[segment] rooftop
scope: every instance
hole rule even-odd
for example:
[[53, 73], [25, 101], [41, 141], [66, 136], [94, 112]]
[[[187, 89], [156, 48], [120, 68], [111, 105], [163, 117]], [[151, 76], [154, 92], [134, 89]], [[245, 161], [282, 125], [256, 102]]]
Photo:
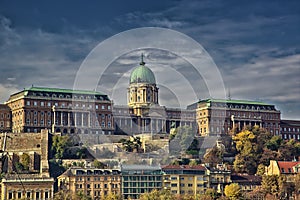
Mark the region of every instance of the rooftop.
[[187, 165], [167, 165], [161, 168], [164, 170], [206, 170], [206, 168], [202, 165], [197, 165], [193, 166]]
[[96, 95], [103, 95], [105, 94], [96, 91], [80, 90], [67, 89], [57, 88], [38, 87], [33, 87], [32, 85], [32, 87], [22, 90], [25, 91], [39, 92], [43, 92], [60, 93], [66, 93], [79, 94]]
[[294, 171], [294, 167], [297, 165], [300, 165], [300, 161], [277, 161], [279, 169], [280, 169], [281, 173], [297, 173]]
[[198, 103], [203, 103], [201, 102], [210, 103], [222, 103], [231, 104], [229, 103], [234, 104], [243, 104], [258, 105], [269, 106], [273, 106], [272, 104], [268, 104], [263, 102], [257, 101], [243, 100], [239, 100], [223, 99], [206, 99], [204, 100], [199, 100]]

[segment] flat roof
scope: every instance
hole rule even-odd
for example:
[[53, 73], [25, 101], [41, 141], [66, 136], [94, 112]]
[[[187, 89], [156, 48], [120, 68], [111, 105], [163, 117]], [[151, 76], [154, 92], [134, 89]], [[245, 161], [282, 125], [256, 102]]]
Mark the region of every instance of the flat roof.
[[273, 106], [275, 105], [264, 103], [265, 102], [256, 101], [244, 100], [240, 100], [224, 99], [207, 99], [203, 100], [199, 100], [198, 103], [204, 102], [207, 103], [224, 103], [229, 104], [227, 103], [239, 104], [243, 104], [260, 105], [269, 106]]
[[24, 89], [24, 91], [28, 91], [41, 92], [51, 92], [56, 93], [54, 92], [61, 93], [72, 93], [79, 94], [96, 95], [106, 95], [100, 92], [95, 91], [81, 90], [66, 89], [60, 88], [56, 88], [40, 87], [29, 87], [31, 88]]

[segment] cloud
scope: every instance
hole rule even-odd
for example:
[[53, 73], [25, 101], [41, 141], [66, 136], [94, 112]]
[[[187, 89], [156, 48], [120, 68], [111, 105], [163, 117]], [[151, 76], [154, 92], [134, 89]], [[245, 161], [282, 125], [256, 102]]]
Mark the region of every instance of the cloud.
[[[149, 26], [156, 26], [175, 29], [184, 33], [198, 41], [213, 58], [222, 74], [226, 85], [231, 91], [233, 97], [252, 100], [258, 99], [276, 104], [281, 109], [284, 116], [299, 118], [299, 90], [300, 30], [297, 26], [300, 22], [299, 3], [293, 1], [273, 4], [263, 1], [240, 2], [236, 0], [220, 1], [207, 1], [177, 1], [159, 7], [159, 10], [153, 9], [150, 4], [140, 9], [126, 9], [125, 13], [118, 10], [116, 15], [109, 14], [110, 21], [98, 23], [100, 16], [81, 19], [80, 24], [88, 20], [85, 26], [78, 26], [76, 17], [71, 19], [66, 16], [56, 16], [64, 20], [63, 27], [60, 31], [51, 31], [47, 23], [39, 22], [37, 27], [23, 26], [10, 15], [0, 15], [0, 65], [2, 71], [0, 75], [1, 95], [2, 101], [8, 98], [9, 93], [3, 90], [14, 91], [33, 84], [52, 87], [72, 87], [75, 75], [81, 63], [90, 50], [105, 38], [119, 32], [138, 27]], [[157, 75], [158, 81], [179, 88], [189, 101], [191, 96], [185, 90], [184, 85], [172, 77], [164, 75], [168, 66], [174, 68], [194, 81], [198, 78], [193, 75], [190, 65], [180, 58], [168, 52], [146, 51], [146, 62]], [[120, 87], [126, 88], [131, 69], [139, 63], [141, 50], [121, 57], [113, 63], [114, 67], [106, 72], [108, 81], [112, 76], [120, 80]], [[198, 80], [198, 92], [203, 99], [209, 97], [204, 80]], [[161, 95], [162, 101], [167, 103], [172, 94], [167, 95]], [[186, 53], [193, 57], [193, 53], [187, 49]], [[124, 7], [131, 6], [127, 3]]]

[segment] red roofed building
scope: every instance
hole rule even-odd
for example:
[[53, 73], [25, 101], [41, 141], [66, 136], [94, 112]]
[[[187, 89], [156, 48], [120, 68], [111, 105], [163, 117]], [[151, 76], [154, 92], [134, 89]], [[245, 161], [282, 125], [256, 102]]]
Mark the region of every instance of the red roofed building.
[[270, 164], [267, 168], [266, 166], [266, 170], [265, 174], [268, 175], [286, 175], [287, 177], [287, 181], [293, 181], [294, 176], [298, 173], [300, 173], [300, 161], [278, 161], [272, 160], [271, 159]]

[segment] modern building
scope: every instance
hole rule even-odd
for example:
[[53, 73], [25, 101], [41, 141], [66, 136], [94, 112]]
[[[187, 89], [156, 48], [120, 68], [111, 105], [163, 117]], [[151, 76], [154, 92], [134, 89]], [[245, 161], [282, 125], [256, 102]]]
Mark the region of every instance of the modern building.
[[121, 167], [122, 179], [122, 194], [124, 199], [139, 199], [140, 195], [144, 193], [148, 193], [152, 191], [153, 190], [161, 190], [162, 188], [162, 180], [163, 174], [162, 170], [160, 166], [140, 165], [122, 165]]
[[121, 173], [120, 169], [108, 169], [86, 168], [73, 168], [75, 167], [69, 169], [58, 177], [58, 186], [59, 190], [67, 191], [73, 194], [81, 193], [86, 195], [90, 197], [94, 200], [98, 200], [103, 199], [106, 195], [110, 194], [114, 194], [121, 195]]
[[209, 176], [208, 171], [206, 167], [202, 165], [191, 166], [187, 165], [167, 165], [169, 166], [164, 166], [162, 169], [164, 173], [163, 180], [163, 188], [167, 190], [170, 190], [172, 194], [191, 195], [197, 196], [195, 195], [200, 194], [206, 193], [205, 192], [205, 190], [210, 187]]
[[280, 132], [283, 139], [291, 139], [300, 140], [300, 121], [298, 120], [281, 120], [280, 125]]
[[48, 138], [49, 138], [48, 130], [42, 130], [41, 133], [29, 133], [25, 134], [7, 133], [2, 133], [0, 140], [0, 147], [2, 151], [0, 155], [1, 157], [0, 169], [2, 174], [4, 175], [1, 181], [1, 199], [5, 200], [8, 199], [18, 199], [22, 198], [37, 199], [52, 199], [54, 190], [54, 179], [50, 177], [49, 171], [48, 154], [49, 142]]
[[241, 100], [233, 100], [207, 99], [205, 100], [201, 100], [197, 102], [196, 115], [196, 120], [199, 134], [204, 136], [209, 135], [215, 135], [228, 134], [233, 128], [237, 131], [241, 130], [246, 126], [252, 126], [257, 125], [267, 130], [271, 133], [275, 135], [280, 135], [280, 111], [277, 110], [274, 105], [269, 104], [261, 102]]
[[98, 92], [79, 90], [33, 87], [32, 87], [11, 95], [9, 99], [5, 104], [11, 109], [12, 119], [12, 132], [16, 133], [27, 132], [40, 132], [41, 130], [46, 128], [52, 130], [52, 132], [61, 132], [65, 134], [84, 133], [107, 134], [113, 134], [112, 102], [107, 95]]

